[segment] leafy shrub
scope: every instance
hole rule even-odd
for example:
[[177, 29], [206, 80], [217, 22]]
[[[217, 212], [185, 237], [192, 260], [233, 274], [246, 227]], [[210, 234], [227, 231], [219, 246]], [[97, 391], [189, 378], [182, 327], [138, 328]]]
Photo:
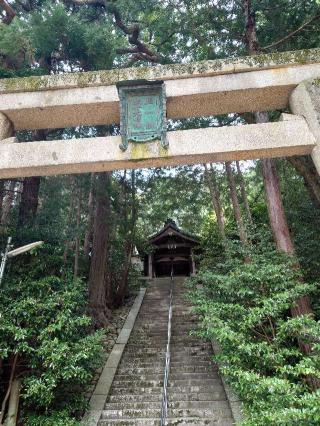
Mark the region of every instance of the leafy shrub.
[[[22, 397], [23, 401], [23, 412], [33, 411], [39, 414], [61, 409], [68, 413], [79, 414], [85, 407], [85, 400], [83, 394], [90, 382], [95, 369], [101, 364], [102, 333], [92, 333], [91, 326], [91, 319], [86, 314], [86, 291], [84, 283], [80, 280], [62, 279], [55, 276], [51, 276], [36, 280], [29, 279], [17, 281], [10, 281], [0, 292], [0, 307], [1, 311], [0, 330], [0, 358], [9, 359], [18, 353], [18, 370], [23, 379]], [[43, 424], [45, 426], [58, 423], [51, 423], [50, 417], [39, 418], [37, 425]], [[28, 421], [30, 425], [35, 424], [32, 416]], [[68, 420], [64, 425], [75, 424]]]
[[48, 414], [42, 415], [30, 414], [26, 422], [25, 426], [79, 426], [82, 424], [69, 416], [67, 412], [63, 411], [58, 411]]
[[[298, 297], [312, 293], [315, 289], [313, 285], [302, 282], [297, 269], [292, 266], [293, 259], [286, 258], [269, 247], [265, 250], [258, 244], [251, 256], [251, 263], [245, 263], [234, 257], [211, 269], [202, 269], [198, 275], [190, 280], [191, 297], [202, 317], [202, 336], [216, 339], [221, 346], [221, 353], [216, 357], [222, 370], [244, 403], [248, 414], [247, 419], [243, 424], [247, 426], [272, 425], [313, 425], [320, 424], [320, 402], [319, 393], [311, 393], [308, 384], [308, 377], [312, 376], [320, 378], [320, 363], [319, 348], [320, 324], [309, 316], [290, 318], [290, 308]], [[304, 355], [298, 348], [297, 339], [311, 345], [313, 351], [311, 355]]]

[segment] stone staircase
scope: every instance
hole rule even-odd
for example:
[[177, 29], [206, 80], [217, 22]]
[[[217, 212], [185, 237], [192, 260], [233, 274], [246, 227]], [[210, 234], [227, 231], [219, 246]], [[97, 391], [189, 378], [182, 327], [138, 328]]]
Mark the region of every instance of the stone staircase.
[[[113, 382], [104, 411], [99, 422], [99, 426], [116, 425], [139, 425], [143, 426], [160, 425], [163, 380], [167, 339], [167, 328], [169, 304], [170, 279], [163, 278], [153, 280], [149, 286], [138, 316]], [[171, 365], [168, 389], [168, 408], [167, 425], [203, 425], [230, 426], [234, 424], [231, 411], [216, 366], [211, 360], [213, 353], [210, 343], [201, 341], [197, 338], [190, 335], [190, 331], [197, 327], [197, 319], [185, 299], [184, 278], [175, 278], [173, 290], [173, 307], [171, 349]]]

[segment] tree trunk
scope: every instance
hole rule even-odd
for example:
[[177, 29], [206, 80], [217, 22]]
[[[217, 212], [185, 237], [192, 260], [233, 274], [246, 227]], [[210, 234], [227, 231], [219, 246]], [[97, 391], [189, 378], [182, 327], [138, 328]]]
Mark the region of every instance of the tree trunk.
[[1, 223], [1, 227], [0, 232], [2, 233], [6, 233], [7, 227], [9, 225], [10, 219], [10, 214], [13, 204], [15, 196], [15, 192], [16, 182], [14, 181], [8, 181], [6, 185], [5, 191], [5, 194], [3, 198], [2, 206]]
[[9, 403], [8, 412], [5, 424], [7, 426], [17, 426], [19, 408], [20, 392], [21, 384], [21, 380], [16, 378], [15, 378], [12, 383], [12, 387], [11, 389]]
[[1, 219], [2, 211], [2, 207], [4, 195], [5, 182], [4, 180], [0, 180], [0, 217]]
[[[28, 228], [33, 226], [35, 221], [39, 202], [39, 191], [40, 187], [41, 179], [40, 177], [28, 177], [24, 179], [19, 210], [18, 221], [18, 227], [20, 228], [24, 227]], [[39, 141], [46, 140], [46, 130], [36, 130], [33, 134], [33, 141]]]
[[320, 178], [315, 167], [313, 162], [310, 157], [304, 157], [301, 156], [297, 157], [288, 157], [287, 160], [304, 179], [304, 183], [309, 193], [311, 199], [315, 207], [320, 209]]
[[[278, 176], [274, 159], [262, 159], [262, 169], [268, 209], [269, 218], [276, 245], [278, 250], [293, 255], [294, 251], [294, 245], [288, 227], [281, 196]], [[256, 31], [255, 14], [252, 8], [251, 0], [242, 0], [242, 2], [246, 25], [245, 42], [250, 55], [261, 53]], [[309, 296], [299, 297], [291, 308], [291, 313], [293, 317], [308, 314], [314, 314], [310, 303]], [[269, 121], [267, 112], [256, 112], [255, 117], [256, 123], [264, 123]], [[306, 344], [299, 339], [298, 343], [301, 351], [309, 355], [311, 351], [310, 345]], [[313, 377], [308, 377], [308, 381], [313, 388], [319, 388], [319, 380]]]
[[68, 217], [66, 228], [66, 238], [64, 242], [64, 248], [63, 261], [64, 267], [66, 267], [68, 259], [69, 252], [72, 248], [73, 244], [73, 241], [70, 236], [71, 230], [73, 229], [74, 223], [73, 221], [74, 211], [76, 208], [76, 195], [75, 176], [73, 175], [69, 175], [68, 179], [69, 183], [70, 193], [70, 199]]
[[0, 416], [0, 426], [2, 426], [8, 400], [10, 397], [12, 389], [13, 384], [15, 379], [17, 364], [18, 364], [19, 356], [20, 355], [16, 354], [14, 356], [12, 365], [10, 375], [8, 386], [3, 400], [1, 405]]
[[248, 200], [247, 193], [244, 180], [239, 161], [236, 161], [237, 172], [239, 180], [242, 199], [246, 212], [248, 221], [251, 225], [253, 224], [251, 212]]
[[[262, 162], [262, 167], [267, 203], [269, 218], [277, 249], [290, 255], [294, 255], [295, 253], [294, 245], [291, 237], [287, 222], [280, 191], [280, 185], [275, 163], [275, 160], [271, 159], [264, 159]], [[292, 316], [298, 316], [306, 314], [313, 314], [309, 299], [307, 296], [299, 298], [291, 309]]]
[[110, 296], [110, 289], [107, 288], [106, 283], [107, 263], [109, 226], [110, 214], [110, 196], [109, 192], [110, 180], [110, 173], [97, 173], [96, 190], [96, 207], [94, 219], [93, 244], [92, 254], [89, 277], [89, 308], [96, 328], [108, 326], [109, 320], [109, 312], [107, 306], [107, 295]]
[[125, 181], [126, 171], [124, 177], [124, 188], [125, 194], [124, 218], [125, 226], [128, 230], [127, 235], [124, 246], [124, 256], [125, 258], [123, 268], [122, 275], [116, 298], [116, 306], [120, 306], [124, 303], [124, 299], [127, 293], [128, 289], [128, 280], [131, 263], [132, 254], [134, 245], [135, 232], [136, 220], [137, 216], [136, 207], [136, 199], [135, 176], [135, 171], [131, 169], [131, 211], [129, 219], [128, 206], [128, 201], [126, 191]]
[[226, 162], [225, 164], [230, 193], [233, 209], [234, 214], [236, 221], [240, 239], [244, 247], [248, 245], [248, 240], [244, 224], [241, 213], [239, 201], [236, 189], [236, 185], [231, 165], [231, 162]]
[[225, 227], [225, 220], [223, 212], [220, 201], [220, 196], [215, 177], [213, 168], [211, 166], [211, 174], [206, 164], [204, 164], [204, 171], [205, 179], [209, 189], [211, 197], [213, 208], [215, 212], [217, 220], [218, 228], [223, 242], [227, 241], [226, 240]]
[[127, 293], [128, 287], [128, 279], [131, 261], [132, 253], [132, 243], [129, 239], [125, 241], [125, 244], [124, 251], [125, 257], [124, 262], [122, 270], [122, 274], [120, 282], [114, 301], [114, 305], [115, 307], [119, 307], [123, 305], [125, 297]]
[[[286, 253], [293, 256], [295, 253], [294, 245], [290, 233], [286, 218], [280, 190], [279, 178], [277, 173], [275, 161], [274, 159], [262, 159], [262, 169], [267, 203], [269, 219], [277, 249], [282, 252]], [[308, 296], [300, 296], [294, 303], [290, 309], [292, 317], [297, 317], [303, 315], [314, 315], [310, 300]], [[311, 345], [298, 338], [298, 344], [301, 351], [309, 356], [312, 352]], [[317, 378], [309, 376], [307, 378], [308, 382], [312, 388], [316, 389], [320, 387], [320, 382]], [[264, 112], [258, 112], [256, 115], [257, 124], [268, 121], [268, 115]]]
[[41, 181], [41, 177], [29, 177], [24, 179], [19, 210], [18, 223], [18, 228], [27, 227], [33, 227], [38, 207], [40, 185]]
[[84, 255], [88, 257], [92, 246], [93, 236], [94, 211], [94, 176], [95, 176], [92, 172], [91, 176], [90, 187], [88, 202], [88, 220], [87, 229], [85, 234], [84, 245]]
[[74, 267], [74, 280], [76, 280], [78, 276], [79, 272], [79, 265], [80, 245], [80, 229], [81, 209], [81, 191], [80, 187], [77, 193], [78, 193], [77, 205], [76, 212], [76, 227], [75, 246]]

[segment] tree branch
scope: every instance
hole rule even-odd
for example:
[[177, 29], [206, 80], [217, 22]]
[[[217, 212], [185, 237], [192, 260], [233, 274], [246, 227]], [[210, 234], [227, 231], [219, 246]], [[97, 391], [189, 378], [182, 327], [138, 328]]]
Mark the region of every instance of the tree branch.
[[302, 31], [309, 25], [316, 20], [320, 19], [320, 15], [317, 15], [307, 21], [294, 31], [284, 37], [276, 42], [273, 43], [262, 48], [262, 50], [273, 48], [285, 42], [294, 36], [298, 33]]
[[7, 16], [3, 17], [2, 22], [6, 24], [10, 24], [13, 19], [16, 15], [16, 13], [13, 9], [6, 1], [7, 0], [0, 0], [0, 7], [5, 11], [6, 15]]
[[111, 5], [107, 0], [65, 0], [66, 2], [71, 3], [78, 6], [89, 5], [93, 6], [95, 5], [104, 7], [106, 11], [112, 14], [114, 19], [115, 24], [128, 38], [129, 43], [135, 48], [131, 49], [119, 49], [118, 53], [126, 54], [127, 53], [133, 53], [135, 61], [138, 60], [142, 60], [155, 63], [160, 61], [160, 56], [149, 48], [148, 45], [139, 39], [141, 30], [139, 25], [136, 23], [130, 26], [126, 25], [123, 21], [120, 12], [113, 2]]

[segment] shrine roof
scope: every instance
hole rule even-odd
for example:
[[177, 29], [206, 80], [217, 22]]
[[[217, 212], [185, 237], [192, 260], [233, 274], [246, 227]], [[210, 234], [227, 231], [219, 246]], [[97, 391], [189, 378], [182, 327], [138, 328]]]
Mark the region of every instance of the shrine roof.
[[[167, 235], [174, 235], [179, 236], [185, 239], [194, 244], [199, 244], [199, 238], [189, 233], [180, 229], [177, 225], [175, 221], [171, 219], [168, 219], [165, 223], [164, 227], [161, 230], [154, 234], [149, 237], [149, 243], [154, 244], [163, 237]], [[171, 232], [172, 234], [169, 233]]]

